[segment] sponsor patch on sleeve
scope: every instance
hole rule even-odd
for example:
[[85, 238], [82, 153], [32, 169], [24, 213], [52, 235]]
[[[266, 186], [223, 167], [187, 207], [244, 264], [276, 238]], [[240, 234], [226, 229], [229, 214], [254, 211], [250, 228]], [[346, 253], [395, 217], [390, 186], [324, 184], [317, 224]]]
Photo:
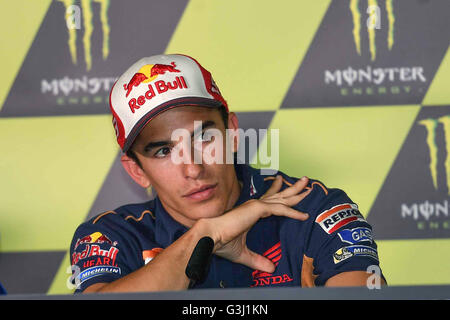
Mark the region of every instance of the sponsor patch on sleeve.
[[373, 242], [372, 231], [370, 228], [364, 227], [356, 227], [358, 228], [348, 229], [344, 229], [339, 231], [338, 234], [342, 242], [348, 243], [351, 244], [356, 244], [362, 242], [367, 242], [371, 243]]
[[97, 244], [107, 243], [113, 246], [117, 246], [117, 241], [112, 241], [105, 235], [99, 232], [95, 232], [91, 234], [81, 238], [80, 239], [79, 237], [74, 246], [74, 250], [76, 250], [79, 245], [87, 243], [92, 244], [94, 243]]
[[362, 215], [359, 211], [357, 205], [352, 203], [345, 203], [333, 207], [323, 212], [317, 216], [315, 222], [319, 224], [324, 231], [328, 234], [331, 234], [337, 230], [351, 222], [356, 221], [366, 221]]
[[86, 281], [97, 277], [106, 275], [109, 276], [120, 276], [122, 271], [116, 260], [119, 253], [119, 248], [116, 247], [118, 241], [113, 241], [105, 235], [100, 232], [95, 232], [80, 238], [75, 242], [71, 258], [73, 275], [72, 276], [72, 284], [75, 284], [77, 288]]
[[90, 279], [98, 276], [112, 274], [116, 274], [120, 275], [122, 270], [118, 267], [111, 266], [107, 265], [99, 265], [101, 266], [96, 266], [83, 270], [78, 276], [78, 280], [80, 284]]
[[364, 256], [372, 258], [378, 261], [378, 257], [377, 250], [373, 248], [368, 246], [358, 245], [355, 245], [351, 246], [343, 247], [337, 250], [333, 255], [333, 259], [335, 264], [339, 263], [352, 257], [359, 256]]
[[154, 248], [150, 250], [146, 250], [142, 251], [142, 256], [145, 264], [146, 264], [153, 260], [157, 255], [163, 251], [163, 248]]

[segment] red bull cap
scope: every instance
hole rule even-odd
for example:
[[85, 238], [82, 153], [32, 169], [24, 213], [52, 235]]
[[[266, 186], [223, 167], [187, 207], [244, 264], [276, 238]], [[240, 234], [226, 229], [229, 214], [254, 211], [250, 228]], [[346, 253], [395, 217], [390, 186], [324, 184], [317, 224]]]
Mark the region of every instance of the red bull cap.
[[209, 71], [205, 69], [193, 58], [185, 55], [175, 54], [168, 55], [158, 55], [142, 58], [131, 66], [114, 84], [110, 93], [110, 107], [113, 117], [113, 124], [116, 132], [117, 140], [123, 152], [128, 151], [141, 130], [157, 115], [169, 109], [179, 106], [187, 106], [224, 107], [228, 112], [228, 107]]

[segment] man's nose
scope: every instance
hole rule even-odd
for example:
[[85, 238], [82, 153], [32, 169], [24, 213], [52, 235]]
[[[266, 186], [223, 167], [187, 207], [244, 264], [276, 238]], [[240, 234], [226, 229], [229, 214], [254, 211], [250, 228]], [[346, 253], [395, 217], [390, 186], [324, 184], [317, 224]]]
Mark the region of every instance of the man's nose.
[[183, 164], [183, 170], [184, 175], [186, 178], [197, 179], [201, 178], [202, 174], [202, 173], [204, 169], [202, 164], [197, 164], [193, 162], [191, 163]]
[[188, 154], [185, 154], [185, 160], [183, 164], [182, 163], [183, 169], [183, 173], [186, 178], [197, 179], [201, 178], [204, 168], [201, 150], [197, 150], [193, 147]]

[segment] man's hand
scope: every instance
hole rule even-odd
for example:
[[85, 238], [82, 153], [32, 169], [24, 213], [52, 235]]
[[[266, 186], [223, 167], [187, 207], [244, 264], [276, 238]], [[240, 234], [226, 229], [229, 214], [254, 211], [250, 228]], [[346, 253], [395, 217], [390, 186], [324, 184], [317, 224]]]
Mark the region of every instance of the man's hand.
[[278, 176], [270, 188], [260, 199], [248, 201], [216, 218], [201, 219], [195, 223], [192, 228], [160, 253], [149, 263], [135, 271], [119, 279], [109, 283], [96, 283], [88, 287], [84, 292], [124, 292], [174, 290], [185, 290], [188, 286], [189, 280], [185, 274], [185, 269], [191, 254], [198, 241], [205, 236], [211, 236], [215, 243], [214, 253], [231, 261], [245, 265], [251, 268], [267, 272], [273, 272], [275, 268], [272, 262], [266, 258], [249, 250], [246, 245], [246, 236], [251, 227], [260, 219], [271, 215], [284, 216], [300, 220], [306, 220], [308, 215], [291, 208], [307, 196], [310, 191], [302, 192], [308, 183], [308, 178], [303, 178], [290, 187], [280, 192], [282, 184], [281, 176]]
[[282, 184], [282, 176], [278, 176], [269, 189], [260, 199], [250, 200], [218, 217], [206, 219], [202, 219], [196, 223], [202, 224], [202, 228], [206, 228], [212, 236], [215, 244], [214, 253], [233, 262], [242, 264], [254, 269], [272, 273], [275, 268], [274, 264], [268, 259], [248, 249], [246, 245], [246, 236], [251, 227], [260, 219], [273, 215], [282, 216], [304, 221], [308, 219], [308, 215], [292, 208], [307, 196], [311, 189], [302, 193], [308, 182], [306, 177], [299, 180], [293, 185], [280, 192]]

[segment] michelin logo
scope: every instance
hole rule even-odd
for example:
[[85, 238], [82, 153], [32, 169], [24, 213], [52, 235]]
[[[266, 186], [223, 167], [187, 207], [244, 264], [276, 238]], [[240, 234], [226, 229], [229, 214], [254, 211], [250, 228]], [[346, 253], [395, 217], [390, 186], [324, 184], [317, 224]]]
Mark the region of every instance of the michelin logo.
[[347, 243], [352, 244], [356, 244], [360, 242], [366, 241], [370, 243], [372, 243], [373, 242], [372, 231], [371, 229], [364, 227], [360, 227], [356, 228], [350, 229], [345, 229], [338, 232], [338, 236], [340, 237], [341, 241]]
[[89, 268], [80, 273], [78, 278], [80, 283], [80, 284], [94, 277], [107, 274], [121, 274], [121, 269], [117, 267], [105, 266], [98, 266], [90, 268]]
[[377, 250], [373, 248], [368, 246], [358, 245], [352, 245], [354, 246], [349, 246], [338, 249], [333, 255], [333, 259], [335, 264], [339, 263], [351, 257], [360, 256], [365, 256], [370, 257], [378, 261], [378, 257]]

